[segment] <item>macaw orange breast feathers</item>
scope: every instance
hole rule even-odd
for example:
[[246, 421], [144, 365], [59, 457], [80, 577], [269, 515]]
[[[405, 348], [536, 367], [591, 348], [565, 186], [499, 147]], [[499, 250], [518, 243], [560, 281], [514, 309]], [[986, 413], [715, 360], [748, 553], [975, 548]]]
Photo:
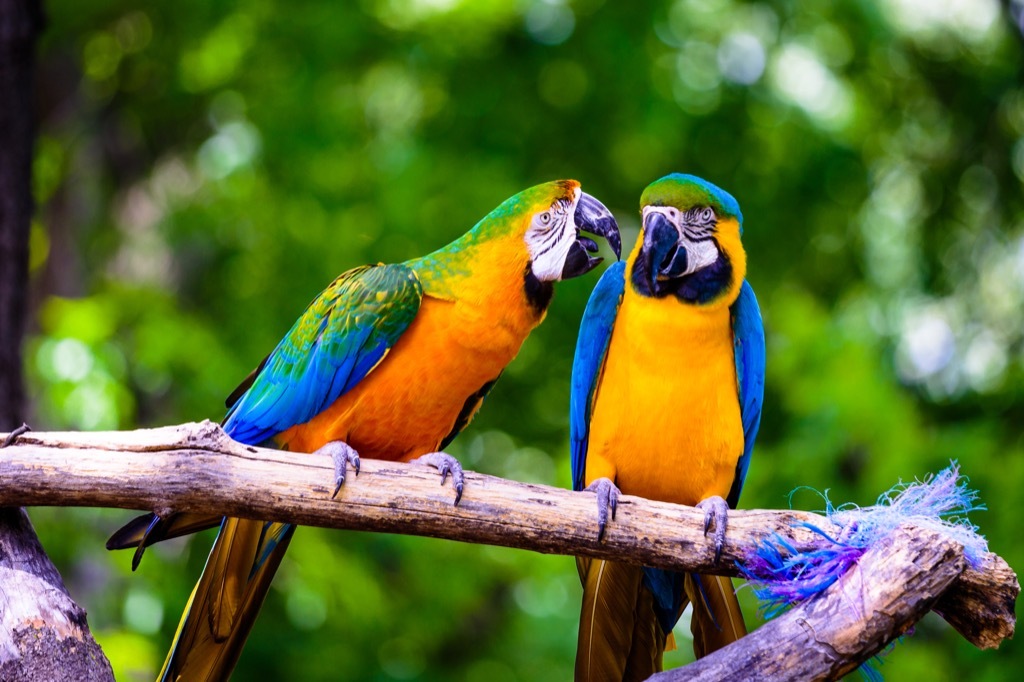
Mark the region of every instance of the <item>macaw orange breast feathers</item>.
[[495, 379], [518, 352], [532, 325], [520, 334], [506, 333], [477, 306], [460, 301], [445, 301], [426, 295], [415, 320], [377, 367], [360, 383], [307, 423], [295, 426], [277, 437], [281, 445], [295, 451], [311, 452], [332, 440], [343, 440], [365, 457], [390, 460], [404, 460], [438, 449], [453, 430], [469, 398]]

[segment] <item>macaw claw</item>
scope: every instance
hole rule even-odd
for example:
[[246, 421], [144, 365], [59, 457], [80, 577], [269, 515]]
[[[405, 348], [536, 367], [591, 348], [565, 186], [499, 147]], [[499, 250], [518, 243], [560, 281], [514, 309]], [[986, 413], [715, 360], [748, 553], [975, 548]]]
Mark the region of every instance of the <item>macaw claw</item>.
[[614, 520], [620, 494], [620, 490], [610, 479], [602, 477], [597, 479], [584, 489], [597, 495], [598, 517], [598, 541], [600, 542], [603, 538], [609, 517], [609, 510], [611, 519]]
[[0, 445], [0, 448], [5, 448], [11, 445], [16, 441], [18, 437], [32, 430], [27, 424], [23, 423], [22, 425], [16, 428], [8, 434], [8, 435]]
[[331, 441], [316, 450], [314, 454], [331, 456], [334, 467], [334, 478], [335, 486], [332, 496], [332, 500], [336, 497], [346, 479], [348, 465], [351, 464], [357, 476], [360, 470], [360, 458], [358, 454], [353, 448], [343, 441]]
[[704, 523], [704, 535], [707, 536], [710, 528], [714, 525], [715, 563], [719, 561], [724, 547], [727, 525], [729, 506], [725, 500], [718, 496], [712, 496], [701, 501], [695, 507], [705, 512]]
[[431, 466], [439, 470], [441, 477], [441, 486], [445, 483], [450, 473], [452, 479], [452, 485], [457, 494], [453, 505], [458, 506], [462, 496], [465, 480], [463, 469], [458, 460], [444, 452], [433, 452], [421, 456], [410, 461]]

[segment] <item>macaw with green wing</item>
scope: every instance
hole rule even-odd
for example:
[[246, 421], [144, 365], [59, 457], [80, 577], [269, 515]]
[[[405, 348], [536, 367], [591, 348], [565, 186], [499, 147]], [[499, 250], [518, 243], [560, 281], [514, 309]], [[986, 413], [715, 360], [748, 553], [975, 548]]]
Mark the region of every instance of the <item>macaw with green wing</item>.
[[[335, 471], [334, 490], [337, 495], [350, 465], [358, 475], [360, 457], [423, 462], [439, 468], [443, 482], [452, 475], [456, 505], [463, 492], [463, 475], [459, 463], [441, 450], [467, 425], [506, 366], [515, 357], [526, 337], [544, 318], [556, 281], [585, 274], [599, 263], [597, 242], [581, 234], [581, 230], [606, 238], [618, 258], [622, 244], [611, 213], [572, 179], [537, 185], [508, 199], [459, 239], [429, 255], [398, 264], [362, 266], [343, 273], [311, 303], [280, 343], [229, 398], [224, 430], [237, 441], [332, 457]], [[160, 540], [219, 525], [220, 530], [201, 577], [190, 598], [160, 677], [164, 680], [224, 680], [230, 675], [296, 526], [287, 524], [179, 513], [161, 517], [150, 513], [126, 525], [107, 542], [110, 549], [136, 547], [133, 569], [146, 546]]]
[[[712, 525], [719, 554], [724, 540], [728, 508], [735, 507], [747, 472], [760, 422], [765, 366], [764, 332], [757, 300], [746, 279], [746, 256], [740, 238], [743, 220], [737, 200], [716, 186], [692, 175], [672, 174], [648, 186], [641, 197], [642, 229], [631, 256], [607, 269], [591, 296], [582, 321], [573, 367], [570, 414], [573, 488], [597, 492], [599, 537], [614, 510], [620, 492], [705, 509], [705, 534]], [[745, 635], [745, 624], [729, 578], [681, 573], [583, 557], [577, 562], [584, 590], [576, 662], [576, 682], [643, 680], [660, 670], [668, 639], [686, 604], [693, 604], [691, 627], [698, 658]]]

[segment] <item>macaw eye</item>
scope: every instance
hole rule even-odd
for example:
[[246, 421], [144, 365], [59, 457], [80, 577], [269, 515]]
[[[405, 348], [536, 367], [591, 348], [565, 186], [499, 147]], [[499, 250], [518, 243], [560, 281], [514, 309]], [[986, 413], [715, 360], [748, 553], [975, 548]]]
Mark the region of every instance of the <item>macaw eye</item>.
[[545, 211], [538, 216], [539, 221], [542, 226], [548, 226], [551, 222], [551, 216], [549, 212]]
[[700, 215], [701, 222], [713, 222], [715, 215], [713, 210], [709, 207], [703, 209]]

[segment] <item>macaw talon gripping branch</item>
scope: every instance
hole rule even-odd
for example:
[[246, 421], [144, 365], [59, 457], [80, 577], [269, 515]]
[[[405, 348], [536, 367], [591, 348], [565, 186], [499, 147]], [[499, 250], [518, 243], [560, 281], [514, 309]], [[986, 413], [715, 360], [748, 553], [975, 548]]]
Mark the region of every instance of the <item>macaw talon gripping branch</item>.
[[609, 478], [599, 478], [585, 488], [586, 491], [595, 493], [597, 497], [598, 517], [598, 541], [602, 541], [609, 518], [614, 520], [620, 493], [619, 489]]
[[457, 494], [453, 505], [458, 506], [461, 499], [465, 483], [463, 468], [457, 459], [443, 452], [436, 452], [423, 455], [410, 461], [414, 463], [422, 463], [433, 467], [439, 470], [441, 477], [441, 485], [443, 485], [450, 473], [452, 479], [452, 485]]
[[726, 534], [728, 513], [730, 508], [727, 502], [720, 496], [713, 496], [699, 502], [695, 507], [705, 512], [704, 523], [704, 535], [707, 536], [710, 529], [714, 525], [715, 557], [715, 563], [719, 561], [723, 550]]
[[351, 464], [357, 476], [360, 470], [360, 457], [356, 450], [343, 441], [332, 441], [317, 449], [314, 454], [331, 456], [334, 467], [334, 480], [335, 486], [331, 498], [336, 498], [346, 479], [348, 465]]

